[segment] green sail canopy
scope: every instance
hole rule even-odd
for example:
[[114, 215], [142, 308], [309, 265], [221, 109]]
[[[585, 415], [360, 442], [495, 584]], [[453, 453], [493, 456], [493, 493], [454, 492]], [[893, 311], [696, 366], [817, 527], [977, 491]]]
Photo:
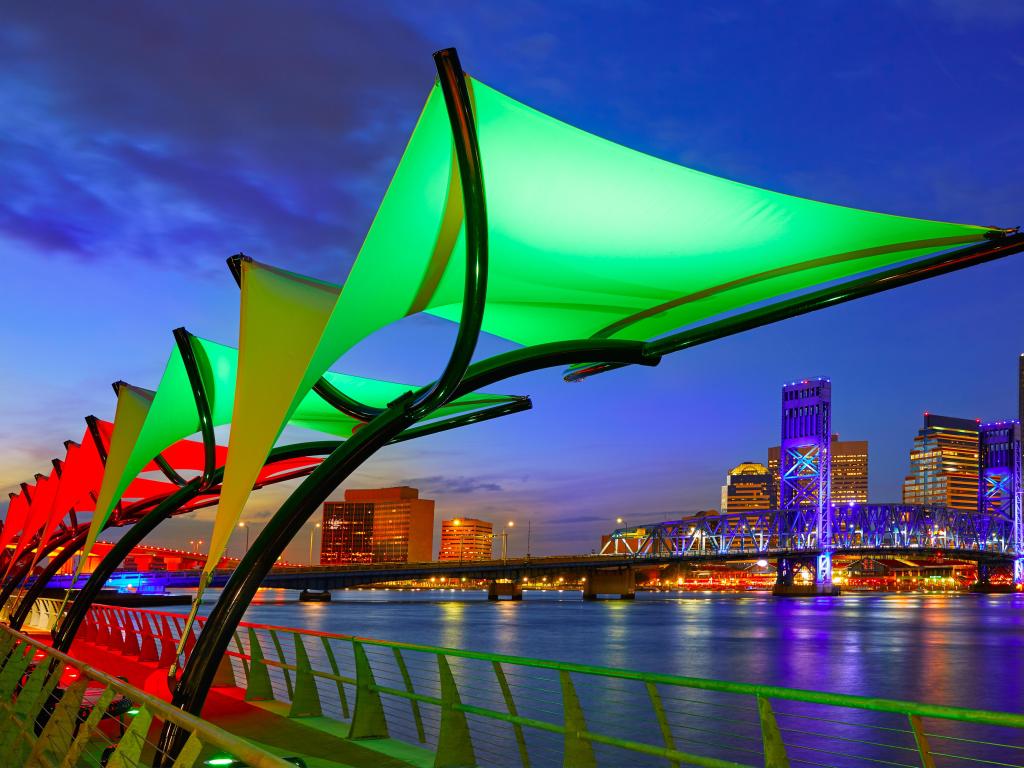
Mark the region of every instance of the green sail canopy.
[[[592, 338], [643, 340], [743, 307], [947, 249], [984, 240], [989, 228], [908, 218], [841, 207], [768, 191], [705, 174], [625, 148], [542, 114], [468, 77], [483, 171], [489, 242], [487, 291], [482, 330], [524, 345]], [[341, 293], [326, 284], [251, 261], [241, 263], [241, 372], [231, 435], [244, 445], [229, 452], [220, 509], [226, 520], [236, 520], [278, 432], [297, 409], [298, 398], [327, 368], [363, 339], [403, 317], [422, 312], [457, 321], [461, 314], [465, 272], [465, 236], [462, 192], [449, 119], [440, 85], [435, 84]]]
[[[818, 202], [734, 182], [651, 157], [585, 132], [532, 109], [475, 80], [469, 78], [486, 192], [489, 243], [487, 299], [482, 328], [489, 333], [526, 345], [593, 337], [644, 340], [744, 307], [962, 245], [981, 242], [992, 228], [901, 217]], [[465, 270], [463, 212], [451, 131], [440, 86], [435, 84], [341, 294], [322, 341], [336, 358], [375, 330], [419, 311], [458, 321]]]
[[[200, 431], [199, 416], [188, 375], [179, 348], [174, 347], [156, 392], [124, 384], [119, 387], [118, 404], [110, 450], [85, 549], [87, 554], [128, 486], [156, 456], [174, 444]], [[239, 362], [237, 349], [191, 335], [189, 341], [198, 364], [210, 407], [213, 426], [229, 425], [233, 414]], [[340, 412], [313, 391], [308, 390], [300, 399], [289, 424], [347, 439], [362, 422]], [[356, 392], [369, 403], [382, 406], [415, 386], [328, 372], [325, 377], [331, 384], [347, 391]], [[436, 413], [441, 417], [515, 400], [507, 395], [475, 394], [455, 400]]]

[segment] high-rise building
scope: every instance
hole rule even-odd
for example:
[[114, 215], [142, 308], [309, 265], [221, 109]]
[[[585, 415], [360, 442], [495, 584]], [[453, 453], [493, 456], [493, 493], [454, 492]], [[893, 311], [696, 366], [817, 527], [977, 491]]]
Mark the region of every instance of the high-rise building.
[[492, 522], [471, 518], [462, 518], [442, 521], [440, 550], [438, 560], [443, 561], [456, 561], [460, 562], [492, 559], [493, 527]]
[[911, 469], [903, 484], [903, 502], [907, 504], [936, 504], [960, 510], [975, 511], [978, 505], [979, 420], [948, 417], [925, 413], [923, 426], [914, 439], [914, 445], [910, 455]]
[[[868, 441], [841, 441], [838, 434], [832, 434], [830, 446], [831, 462], [831, 503], [836, 505], [854, 503], [868, 503]], [[770, 447], [768, 454], [768, 469], [771, 478], [770, 509], [778, 509], [779, 467], [780, 446]]]
[[1019, 356], [1018, 373], [1018, 420], [1020, 424], [1024, 425], [1024, 352]]
[[744, 462], [733, 468], [726, 477], [726, 483], [721, 490], [721, 512], [727, 513], [769, 509], [771, 477], [767, 468], [760, 463]]
[[418, 489], [404, 487], [368, 490], [346, 490], [344, 501], [327, 501], [323, 506], [321, 564], [381, 563], [398, 562], [425, 562], [431, 559], [433, 530], [434, 500], [420, 499]]

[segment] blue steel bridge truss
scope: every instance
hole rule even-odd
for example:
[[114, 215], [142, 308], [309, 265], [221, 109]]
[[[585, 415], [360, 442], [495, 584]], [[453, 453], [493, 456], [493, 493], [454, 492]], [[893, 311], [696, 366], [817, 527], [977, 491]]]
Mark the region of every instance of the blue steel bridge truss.
[[1020, 529], [1020, 517], [1001, 513], [983, 513], [958, 510], [936, 505], [861, 504], [831, 507], [831, 536], [827, 541], [820, 539], [808, 519], [792, 516], [792, 510], [763, 510], [696, 517], [617, 529], [602, 549], [602, 554], [630, 553], [639, 556], [709, 557], [775, 555], [818, 555], [822, 552], [835, 552], [867, 550], [935, 550], [1005, 556], [1009, 560], [1024, 556], [1016, 531]]

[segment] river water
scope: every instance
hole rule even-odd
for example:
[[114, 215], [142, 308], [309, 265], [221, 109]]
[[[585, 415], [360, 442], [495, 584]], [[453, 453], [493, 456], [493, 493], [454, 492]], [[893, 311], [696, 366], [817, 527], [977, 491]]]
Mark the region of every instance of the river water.
[[1024, 595], [849, 594], [837, 598], [779, 599], [764, 593], [730, 594], [638, 593], [636, 601], [582, 601], [578, 592], [527, 592], [522, 602], [488, 602], [482, 592], [350, 590], [334, 592], [332, 603], [299, 603], [294, 591], [264, 590], [245, 616], [247, 621], [414, 643], [700, 677], [1018, 712], [1024, 709]]

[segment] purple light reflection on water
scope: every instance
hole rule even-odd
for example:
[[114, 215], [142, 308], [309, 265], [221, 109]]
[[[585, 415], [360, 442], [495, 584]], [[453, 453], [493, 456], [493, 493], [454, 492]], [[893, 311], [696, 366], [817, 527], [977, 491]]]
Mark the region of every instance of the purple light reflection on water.
[[867, 594], [815, 599], [774, 599], [766, 595], [640, 593], [635, 601], [582, 602], [578, 592], [550, 593], [527, 592], [524, 602], [487, 603], [482, 592], [335, 590], [332, 603], [299, 603], [294, 592], [266, 589], [245, 616], [248, 621], [401, 641], [701, 677], [1018, 712], [1024, 703], [1024, 595], [963, 595]]

